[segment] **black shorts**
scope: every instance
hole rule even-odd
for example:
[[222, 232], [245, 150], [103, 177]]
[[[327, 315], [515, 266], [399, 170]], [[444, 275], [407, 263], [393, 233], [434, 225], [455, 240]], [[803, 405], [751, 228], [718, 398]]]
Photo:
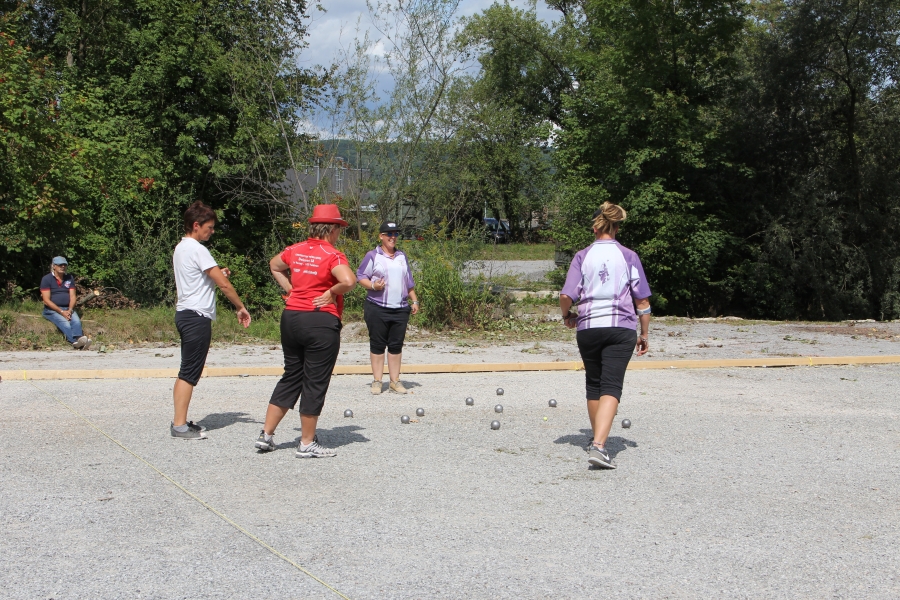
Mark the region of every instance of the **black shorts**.
[[181, 364], [178, 377], [191, 385], [196, 386], [201, 376], [209, 350], [211, 339], [212, 320], [191, 310], [176, 311], [175, 318], [175, 324], [181, 338]]
[[300, 398], [299, 412], [304, 415], [319, 416], [322, 410], [340, 348], [341, 321], [333, 314], [317, 311], [283, 310], [280, 323], [285, 372], [272, 393], [270, 403], [279, 407], [292, 409]]
[[401, 354], [411, 311], [410, 307], [394, 308], [388, 308], [380, 306], [367, 300], [364, 304], [364, 319], [368, 328], [370, 340], [370, 350], [372, 354], [379, 355], [384, 354], [386, 347], [390, 354]]
[[617, 400], [621, 400], [625, 372], [636, 345], [637, 338], [635, 329], [616, 327], [603, 327], [577, 331], [576, 338], [585, 369], [586, 400], [597, 400], [604, 395], [614, 396]]

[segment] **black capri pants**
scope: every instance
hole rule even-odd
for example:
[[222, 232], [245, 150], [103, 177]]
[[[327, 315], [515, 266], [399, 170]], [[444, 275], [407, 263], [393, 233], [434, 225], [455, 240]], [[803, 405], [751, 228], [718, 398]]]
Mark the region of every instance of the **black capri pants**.
[[386, 346], [390, 354], [401, 354], [411, 311], [410, 307], [392, 308], [383, 307], [367, 300], [364, 305], [364, 318], [369, 332], [371, 353], [377, 355], [384, 354]]
[[340, 348], [341, 321], [333, 314], [317, 311], [284, 310], [281, 317], [280, 326], [285, 372], [272, 393], [270, 404], [285, 408], [292, 409], [300, 398], [299, 412], [303, 415], [320, 416]]
[[202, 374], [210, 346], [212, 320], [192, 310], [176, 311], [175, 318], [175, 324], [181, 338], [181, 363], [178, 378], [192, 385], [196, 386]]
[[618, 327], [602, 327], [577, 331], [576, 340], [585, 368], [586, 400], [597, 400], [604, 395], [609, 395], [621, 400], [625, 372], [636, 345], [636, 333], [634, 329]]

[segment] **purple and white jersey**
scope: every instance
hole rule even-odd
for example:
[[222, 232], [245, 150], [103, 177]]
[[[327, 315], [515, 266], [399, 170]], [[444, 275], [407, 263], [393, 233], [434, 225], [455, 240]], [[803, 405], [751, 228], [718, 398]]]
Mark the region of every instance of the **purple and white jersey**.
[[367, 300], [383, 307], [390, 308], [404, 308], [409, 306], [407, 300], [409, 290], [413, 288], [415, 284], [407, 256], [401, 251], [397, 250], [392, 258], [386, 255], [380, 245], [366, 254], [357, 271], [357, 279], [367, 279], [373, 281], [382, 280], [386, 282], [385, 288], [379, 291], [369, 290], [367, 294]]
[[638, 323], [633, 301], [650, 297], [651, 293], [640, 260], [635, 252], [621, 245], [616, 240], [597, 240], [593, 244], [577, 253], [571, 264], [561, 294], [571, 297], [577, 308], [577, 330], [605, 327], [620, 327], [636, 329]]

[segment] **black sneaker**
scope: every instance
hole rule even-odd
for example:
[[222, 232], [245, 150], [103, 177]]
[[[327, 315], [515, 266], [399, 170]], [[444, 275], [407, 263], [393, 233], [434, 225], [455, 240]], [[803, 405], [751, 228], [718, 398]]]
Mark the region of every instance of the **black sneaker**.
[[267, 452], [275, 450], [276, 446], [274, 442], [274, 435], [270, 436], [269, 440], [266, 442], [264, 429], [263, 431], [262, 429], [255, 443], [255, 447], [263, 452]]
[[175, 430], [174, 425], [170, 423], [170, 433], [172, 437], [184, 439], [207, 439], [206, 428], [195, 424], [191, 421], [186, 423], [188, 430], [183, 432]]
[[593, 445], [590, 450], [588, 462], [592, 465], [607, 469], [614, 469], [616, 468], [611, 459], [607, 451], [603, 448]]

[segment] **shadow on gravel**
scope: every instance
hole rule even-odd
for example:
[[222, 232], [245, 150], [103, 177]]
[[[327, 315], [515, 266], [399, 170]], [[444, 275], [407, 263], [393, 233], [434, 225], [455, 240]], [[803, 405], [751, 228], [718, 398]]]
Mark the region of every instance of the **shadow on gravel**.
[[225, 413], [216, 413], [208, 415], [196, 423], [210, 430], [221, 429], [239, 423], [259, 423], [256, 419], [250, 418], [246, 412], [227, 412]]
[[[329, 429], [317, 428], [317, 434], [320, 438], [320, 443], [324, 446], [331, 448], [337, 448], [355, 443], [365, 443], [371, 441], [367, 437], [355, 432], [364, 430], [364, 428], [356, 425], [349, 425], [336, 427]], [[299, 427], [294, 429], [298, 434], [301, 430]], [[299, 436], [294, 440], [293, 445], [299, 440]], [[283, 445], [278, 445], [279, 449]]]
[[[591, 429], [580, 429], [580, 435], [573, 434], [562, 436], [553, 441], [556, 444], [567, 444], [584, 449], [592, 439], [593, 433]], [[636, 442], [617, 436], [610, 436], [607, 440], [605, 447], [611, 458], [615, 458], [616, 455], [627, 448], [635, 448], [639, 446]]]

